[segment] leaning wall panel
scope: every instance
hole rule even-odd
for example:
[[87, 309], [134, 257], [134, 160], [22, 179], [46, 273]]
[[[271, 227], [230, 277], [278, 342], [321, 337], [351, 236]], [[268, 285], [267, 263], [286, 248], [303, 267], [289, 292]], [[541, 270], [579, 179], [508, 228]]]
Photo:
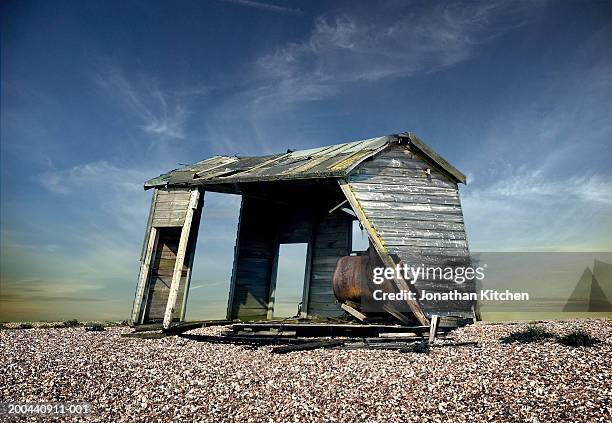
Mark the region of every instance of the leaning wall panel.
[[[350, 187], [371, 224], [387, 250], [409, 264], [418, 265], [423, 264], [430, 265], [463, 264], [470, 257], [457, 184], [440, 169], [416, 152], [410, 151], [408, 146], [396, 146], [371, 160], [363, 163], [355, 169], [348, 179]], [[451, 303], [419, 302], [427, 315], [438, 314], [456, 314], [471, 315], [471, 303], [458, 301]], [[418, 291], [448, 292], [458, 287], [447, 282], [417, 281], [416, 286]], [[459, 287], [460, 291], [474, 289], [469, 285]], [[428, 167], [431, 172], [427, 174]]]

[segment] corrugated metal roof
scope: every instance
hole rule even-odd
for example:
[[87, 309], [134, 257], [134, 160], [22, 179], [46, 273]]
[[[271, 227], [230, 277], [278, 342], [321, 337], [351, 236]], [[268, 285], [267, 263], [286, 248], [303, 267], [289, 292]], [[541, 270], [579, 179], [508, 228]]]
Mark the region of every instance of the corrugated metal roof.
[[216, 156], [161, 175], [146, 182], [145, 189], [160, 186], [208, 185], [231, 184], [242, 182], [291, 180], [296, 179], [315, 179], [345, 176], [361, 162], [384, 150], [392, 143], [396, 143], [403, 139], [410, 142], [415, 141], [417, 147], [435, 161], [442, 160], [442, 165], [447, 171], [461, 182], [465, 182], [465, 176], [428, 148], [424, 151], [424, 143], [408, 132], [398, 135], [390, 135], [358, 141], [273, 155], [244, 157], [232, 156]]
[[244, 157], [232, 156], [216, 156], [200, 162], [172, 171], [150, 180], [145, 183], [145, 188], [167, 185], [188, 185], [227, 184], [241, 182], [339, 177], [344, 175], [360, 162], [385, 148], [391, 142], [399, 140], [397, 136], [385, 136], [365, 140], [273, 155]]

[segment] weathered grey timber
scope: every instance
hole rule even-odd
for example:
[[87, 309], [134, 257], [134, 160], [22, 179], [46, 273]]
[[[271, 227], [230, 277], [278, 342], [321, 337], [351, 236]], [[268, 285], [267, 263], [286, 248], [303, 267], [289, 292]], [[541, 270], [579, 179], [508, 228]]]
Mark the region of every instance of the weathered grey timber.
[[[205, 191], [239, 194], [242, 199], [231, 280], [227, 282], [229, 293], [227, 319], [268, 320], [274, 316], [275, 285], [279, 246], [284, 243], [309, 243], [301, 306], [301, 317], [335, 317], [347, 314], [334, 296], [331, 281], [338, 259], [351, 253], [353, 220], [358, 220], [370, 239], [370, 247], [387, 267], [403, 262], [412, 265], [459, 266], [469, 263], [469, 251], [458, 187], [458, 183], [466, 183], [465, 176], [412, 133], [402, 133], [353, 142], [271, 155], [247, 157], [216, 156], [161, 175], [146, 182], [145, 189], [153, 188], [154, 192], [141, 258], [141, 267], [131, 319], [133, 324], [161, 322], [165, 317], [164, 327], [168, 329], [173, 321], [184, 319], [202, 201], [198, 201], [195, 209], [189, 209], [193, 190], [197, 188], [203, 198]], [[432, 315], [473, 318], [472, 304], [468, 302], [436, 302], [406, 300], [405, 307], [385, 306], [384, 310], [396, 323], [428, 325]], [[413, 285], [400, 278], [393, 281], [397, 289], [408, 289], [419, 294], [424, 290], [438, 292], [474, 290], [472, 284], [455, 285], [433, 279], [420, 279]]]

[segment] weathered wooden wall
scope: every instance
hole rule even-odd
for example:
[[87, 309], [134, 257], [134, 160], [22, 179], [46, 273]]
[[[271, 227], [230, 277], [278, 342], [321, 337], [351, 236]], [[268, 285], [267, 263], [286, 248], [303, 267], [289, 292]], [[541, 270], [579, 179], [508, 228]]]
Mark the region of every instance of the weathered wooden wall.
[[267, 317], [270, 288], [270, 282], [272, 275], [277, 241], [275, 213], [271, 203], [254, 197], [244, 196], [242, 202], [239, 230], [235, 255], [234, 275], [232, 275], [233, 285], [231, 292], [229, 317], [244, 319], [263, 319]]
[[[159, 229], [157, 246], [151, 267], [150, 272], [144, 321], [147, 322], [162, 321], [164, 317], [173, 274], [181, 231], [180, 227], [175, 228], [168, 227]], [[178, 307], [182, 307], [182, 303], [188, 267], [185, 263], [182, 272], [179, 293]]]
[[181, 227], [184, 223], [190, 198], [191, 190], [187, 189], [178, 189], [158, 189], [156, 195], [152, 223], [153, 227]]
[[[464, 223], [457, 183], [435, 166], [417, 153], [412, 151], [406, 146], [397, 145], [374, 158], [361, 164], [348, 177], [349, 184], [362, 209], [389, 253], [395, 254], [409, 265], [430, 265], [465, 264], [469, 255]], [[472, 304], [467, 302], [442, 303], [420, 302], [427, 314], [460, 314], [471, 315]], [[416, 285], [418, 291], [445, 292], [456, 289], [461, 292], [467, 292], [473, 289], [473, 284], [458, 285], [453, 282], [419, 280]], [[431, 176], [426, 173], [428, 167], [431, 171]]]
[[344, 213], [339, 211], [329, 215], [327, 204], [312, 208], [312, 201], [305, 198], [301, 200], [283, 198], [285, 202], [277, 202], [244, 195], [239, 228], [230, 296], [228, 318], [262, 319], [271, 317], [269, 303], [274, 294], [278, 251], [280, 243], [310, 243], [311, 254], [307, 258], [305, 284], [309, 284], [304, 291], [306, 302], [304, 310], [310, 315], [335, 316], [344, 313], [335, 302], [331, 281], [336, 262], [339, 257], [348, 254], [350, 239], [350, 217]]
[[[137, 305], [140, 309], [134, 315], [134, 322], [152, 323], [163, 320], [171, 285], [181, 233], [182, 226], [184, 225], [191, 194], [191, 189], [160, 189], [154, 192], [141, 260], [145, 260], [145, 250], [149, 236], [154, 228], [156, 237], [149, 265], [148, 275], [144, 289], [142, 301]], [[194, 223], [191, 228], [185, 261], [182, 268], [181, 277], [175, 310], [181, 310], [181, 314], [176, 313], [173, 320], [182, 319], [184, 312], [184, 301], [195, 249], [202, 205], [201, 200], [194, 215]]]
[[336, 301], [332, 286], [332, 276], [339, 258], [350, 253], [350, 241], [351, 221], [350, 216], [340, 210], [326, 216], [316, 227], [314, 235], [314, 245], [312, 256], [308, 308], [308, 315], [331, 316], [338, 316], [344, 313]]

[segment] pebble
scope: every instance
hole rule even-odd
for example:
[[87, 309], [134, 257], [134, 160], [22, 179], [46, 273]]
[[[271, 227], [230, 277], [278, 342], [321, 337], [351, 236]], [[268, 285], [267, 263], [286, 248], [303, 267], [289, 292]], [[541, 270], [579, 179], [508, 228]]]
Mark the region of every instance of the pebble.
[[[582, 320], [539, 323], [544, 329], [561, 335], [579, 327], [604, 341], [593, 348], [567, 347], [552, 340], [528, 344], [502, 344], [500, 339], [527, 326], [523, 323], [495, 324], [480, 323], [456, 330], [451, 335], [455, 341], [478, 341], [478, 346], [434, 348], [427, 354], [374, 350], [319, 350], [276, 355], [267, 347], [254, 349], [241, 346], [200, 342], [177, 337], [147, 340], [120, 337], [132, 329], [125, 327], [111, 327], [102, 332], [89, 332], [81, 328], [38, 328], [23, 330], [0, 330], [0, 396], [2, 402], [88, 402], [92, 404], [92, 413], [74, 420], [97, 421], [248, 421], [252, 422], [287, 421], [354, 421], [383, 422], [398, 421], [453, 422], [520, 421], [535, 422], [574, 421], [609, 422], [612, 415], [612, 320]], [[223, 326], [190, 331], [199, 334], [219, 334], [228, 329]]]

